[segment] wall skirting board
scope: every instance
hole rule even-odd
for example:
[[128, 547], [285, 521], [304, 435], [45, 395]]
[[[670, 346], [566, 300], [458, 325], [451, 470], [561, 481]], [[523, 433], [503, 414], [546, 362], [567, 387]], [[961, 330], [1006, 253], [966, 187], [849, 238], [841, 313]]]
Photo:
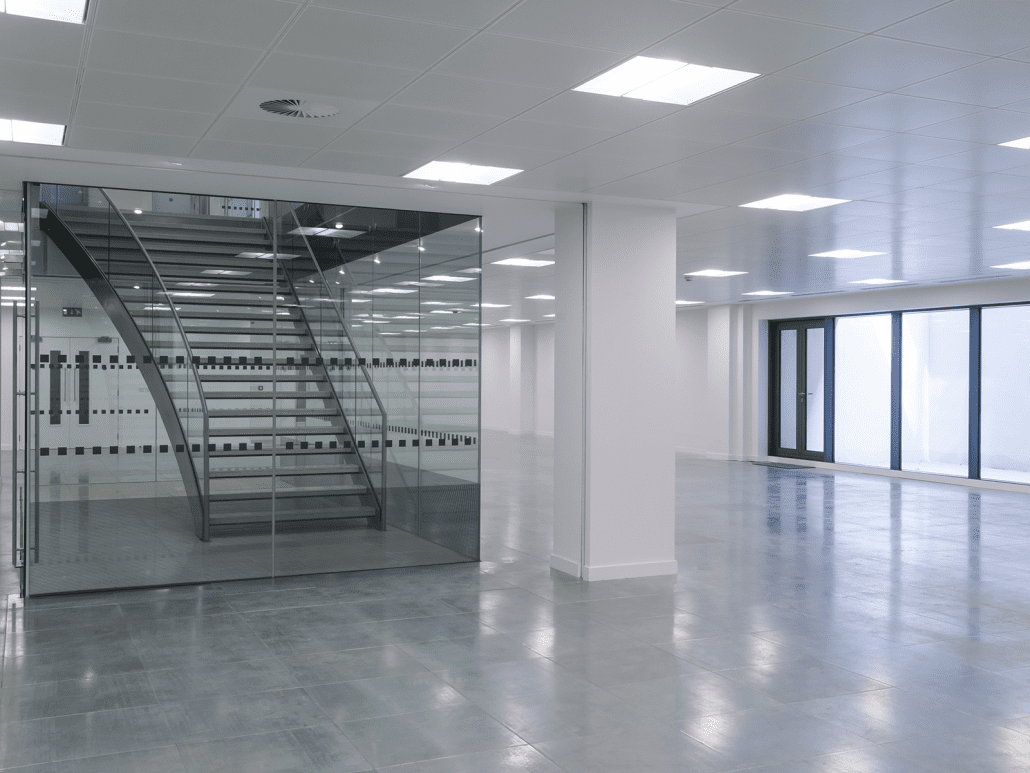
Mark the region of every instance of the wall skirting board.
[[550, 558], [551, 568], [574, 577], [581, 577], [586, 581], [595, 581], [625, 579], [671, 575], [678, 574], [678, 562], [674, 560], [669, 561], [599, 566], [583, 566], [581, 572], [581, 565], [576, 561], [553, 554]]
[[579, 579], [581, 575], [579, 562], [553, 554], [550, 557], [550, 562], [551, 568]]

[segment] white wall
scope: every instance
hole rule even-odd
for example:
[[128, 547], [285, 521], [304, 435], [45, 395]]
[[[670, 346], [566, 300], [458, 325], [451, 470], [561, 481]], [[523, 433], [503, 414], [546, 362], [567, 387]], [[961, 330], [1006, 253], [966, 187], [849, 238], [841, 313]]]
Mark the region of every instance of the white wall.
[[484, 429], [498, 430], [516, 434], [534, 434], [554, 436], [554, 327], [552, 323], [537, 324], [483, 329], [482, 420]]

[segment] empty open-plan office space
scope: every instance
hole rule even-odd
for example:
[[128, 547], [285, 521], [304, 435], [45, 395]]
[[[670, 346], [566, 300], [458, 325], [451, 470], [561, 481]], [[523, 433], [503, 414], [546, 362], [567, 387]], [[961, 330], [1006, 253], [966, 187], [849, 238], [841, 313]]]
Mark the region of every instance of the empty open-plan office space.
[[0, 0], [0, 770], [39, 773], [1026, 773], [1030, 756], [1030, 3], [979, 0]]

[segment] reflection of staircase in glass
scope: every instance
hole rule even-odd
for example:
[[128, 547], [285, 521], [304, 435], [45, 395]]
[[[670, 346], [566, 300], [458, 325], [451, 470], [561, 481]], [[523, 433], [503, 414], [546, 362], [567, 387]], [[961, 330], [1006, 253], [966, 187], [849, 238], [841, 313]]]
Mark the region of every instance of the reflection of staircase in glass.
[[[273, 245], [264, 219], [219, 216], [120, 212], [113, 207], [62, 206], [47, 213], [43, 227], [90, 286], [120, 329], [133, 323], [145, 345], [132, 351], [138, 361], [156, 367], [173, 410], [162, 414], [166, 427], [174, 417], [180, 428], [169, 428], [170, 439], [181, 438], [191, 460], [202, 511], [198, 534], [203, 540], [224, 535], [270, 533], [274, 507], [275, 532], [340, 528], [362, 518], [375, 528], [384, 528], [381, 497], [369, 464], [381, 444], [351, 430], [360, 415], [363, 426], [385, 425], [385, 418], [352, 395], [375, 393], [345, 335], [336, 337], [331, 358], [322, 356], [305, 307], [296, 294], [293, 283], [305, 281], [305, 297], [312, 295], [307, 283], [325, 284], [318, 269], [300, 274], [284, 260], [272, 261]], [[353, 385], [348, 394], [340, 395], [334, 382]], [[349, 383], [332, 372], [351, 371]], [[347, 416], [342, 398], [355, 415]]]

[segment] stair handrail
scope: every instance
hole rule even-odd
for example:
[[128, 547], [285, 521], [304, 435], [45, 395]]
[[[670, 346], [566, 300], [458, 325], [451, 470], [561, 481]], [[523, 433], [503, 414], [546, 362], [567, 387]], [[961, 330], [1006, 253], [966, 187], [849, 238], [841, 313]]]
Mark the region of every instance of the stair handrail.
[[182, 340], [186, 353], [186, 363], [196, 384], [203, 417], [203, 440], [202, 451], [204, 471], [204, 486], [203, 507], [204, 519], [202, 540], [207, 541], [210, 535], [210, 521], [209, 504], [210, 500], [209, 413], [201, 379], [185, 329], [179, 317], [172, 297], [152, 258], [128, 220], [110, 197], [106, 189], [100, 188], [99, 190], [134, 240], [150, 267], [168, 304], [173, 320]]
[[[381, 416], [381, 438], [380, 443], [381, 457], [381, 483], [382, 501], [376, 497], [380, 504], [380, 520], [385, 524], [385, 514], [382, 503], [386, 496], [387, 466], [387, 413], [373, 382], [371, 375], [363, 362], [337, 303], [332, 297], [332, 292], [327, 280], [293, 207], [289, 207], [291, 215], [321, 281], [321, 287], [335, 313], [341, 328], [355, 356], [356, 365], [360, 370], [375, 401]], [[355, 453], [367, 479], [371, 481], [360, 454], [355, 447]], [[329, 384], [342, 410], [343, 403], [339, 400], [330, 377]], [[356, 444], [357, 440], [352, 431], [352, 438]], [[344, 413], [344, 421], [347, 421]], [[314, 335], [311, 340], [315, 341]]]

